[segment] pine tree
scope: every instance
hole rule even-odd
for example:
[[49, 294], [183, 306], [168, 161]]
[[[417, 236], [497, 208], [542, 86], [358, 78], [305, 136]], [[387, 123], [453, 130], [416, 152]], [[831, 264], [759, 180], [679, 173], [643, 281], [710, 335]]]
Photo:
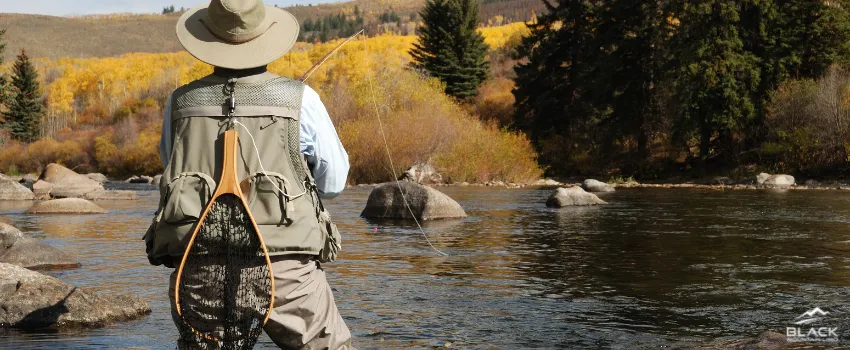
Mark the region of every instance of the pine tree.
[[699, 141], [699, 157], [703, 162], [710, 156], [713, 144], [723, 145], [731, 140], [733, 133], [751, 121], [754, 115], [754, 106], [751, 95], [759, 83], [757, 59], [752, 53], [745, 51], [739, 34], [740, 22], [740, 9], [736, 0], [711, 0], [685, 4], [681, 16], [681, 26], [677, 34], [679, 69], [676, 85], [683, 114], [674, 131], [680, 140], [685, 141], [695, 135]]
[[613, 143], [623, 138], [629, 138], [637, 141], [637, 157], [632, 157], [632, 162], [643, 162], [649, 157], [649, 142], [659, 123], [664, 97], [663, 86], [668, 76], [665, 65], [670, 61], [668, 52], [669, 40], [674, 28], [670, 24], [668, 20], [672, 15], [666, 1], [655, 0], [649, 1], [615, 0], [606, 0], [598, 23], [599, 46], [603, 48], [597, 63], [597, 73], [603, 83], [592, 86], [595, 103], [606, 107], [611, 112], [602, 123], [606, 132], [602, 136], [602, 142]]
[[537, 22], [529, 23], [530, 35], [524, 38], [517, 50], [516, 58], [527, 62], [517, 65], [514, 94], [516, 111], [514, 126], [528, 134], [541, 154], [540, 161], [556, 172], [573, 170], [572, 152], [582, 146], [580, 141], [586, 134], [587, 126], [596, 113], [586, 95], [587, 88], [594, 84], [594, 59], [598, 46], [596, 39], [596, 6], [589, 0], [559, 0], [556, 6], [546, 3], [549, 12], [540, 16]]
[[41, 123], [44, 113], [44, 107], [42, 103], [37, 72], [26, 54], [26, 50], [22, 50], [13, 67], [13, 73], [12, 82], [14, 97], [4, 117], [6, 121], [6, 126], [11, 130], [12, 136], [22, 141], [31, 142], [38, 138], [41, 130]]
[[417, 42], [411, 52], [414, 62], [414, 67], [440, 79], [446, 86], [446, 93], [460, 99], [464, 99], [477, 95], [477, 89], [486, 78], [489, 72], [489, 63], [486, 59], [488, 48], [482, 36], [477, 30], [479, 4], [474, 0], [428, 0], [420, 14], [424, 24], [419, 30]]

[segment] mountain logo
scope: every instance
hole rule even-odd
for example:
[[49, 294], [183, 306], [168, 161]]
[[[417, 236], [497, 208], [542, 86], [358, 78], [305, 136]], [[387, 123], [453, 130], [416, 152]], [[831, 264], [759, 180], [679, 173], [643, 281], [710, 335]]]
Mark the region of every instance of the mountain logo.
[[807, 325], [819, 321], [825, 316], [829, 314], [829, 312], [823, 310], [818, 307], [813, 309], [806, 312], [802, 314], [796, 318], [794, 324], [799, 325]]

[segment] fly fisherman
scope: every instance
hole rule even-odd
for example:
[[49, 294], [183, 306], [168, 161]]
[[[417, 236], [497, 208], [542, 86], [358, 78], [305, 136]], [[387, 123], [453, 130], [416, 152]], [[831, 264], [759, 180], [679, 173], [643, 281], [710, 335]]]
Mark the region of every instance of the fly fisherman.
[[[275, 287], [273, 311], [264, 330], [279, 347], [287, 349], [351, 349], [351, 335], [339, 313], [325, 275], [318, 262], [333, 261], [339, 248], [339, 236], [316, 197], [333, 198], [344, 189], [349, 168], [348, 158], [326, 110], [317, 93], [303, 83], [267, 72], [266, 65], [280, 58], [294, 45], [299, 31], [296, 19], [286, 11], [263, 4], [261, 0], [213, 0], [184, 13], [177, 25], [177, 36], [184, 48], [197, 59], [215, 66], [214, 73], [177, 89], [166, 106], [159, 149], [165, 169], [160, 186], [161, 200], [154, 222], [145, 236], [148, 258], [153, 265], [178, 266], [186, 248], [187, 240], [216, 187], [215, 181], [221, 173], [220, 143], [216, 142], [222, 134], [227, 97], [225, 87], [234, 86], [235, 117], [242, 126], [237, 154], [238, 176], [250, 210], [265, 241], [271, 261]], [[171, 276], [169, 291], [174, 322], [181, 322], [174, 305], [175, 272]], [[197, 344], [181, 336], [179, 348], [208, 348], [210, 344]], [[203, 281], [198, 281], [197, 291], [203, 292]]]

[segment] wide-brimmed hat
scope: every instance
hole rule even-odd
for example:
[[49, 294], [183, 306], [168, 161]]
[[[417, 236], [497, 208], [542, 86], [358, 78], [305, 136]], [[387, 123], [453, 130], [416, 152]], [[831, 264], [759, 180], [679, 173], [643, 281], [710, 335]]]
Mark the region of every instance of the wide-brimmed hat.
[[265, 6], [261, 0], [213, 0], [189, 10], [182, 15], [177, 24], [177, 36], [182, 46], [197, 59], [215, 66], [232, 69], [243, 69], [264, 66], [279, 58], [293, 46], [297, 39], [299, 31], [299, 26], [294, 16], [288, 12], [273, 6]]

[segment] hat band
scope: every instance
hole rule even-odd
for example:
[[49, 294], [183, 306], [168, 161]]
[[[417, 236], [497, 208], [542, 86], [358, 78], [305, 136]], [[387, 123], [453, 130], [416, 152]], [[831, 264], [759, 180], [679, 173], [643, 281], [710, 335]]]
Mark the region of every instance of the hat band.
[[210, 24], [202, 17], [200, 21], [215, 37], [226, 42], [234, 44], [242, 44], [253, 40], [265, 34], [276, 22], [273, 21], [265, 22], [253, 30], [239, 34], [234, 34], [220, 28], [210, 21]]

